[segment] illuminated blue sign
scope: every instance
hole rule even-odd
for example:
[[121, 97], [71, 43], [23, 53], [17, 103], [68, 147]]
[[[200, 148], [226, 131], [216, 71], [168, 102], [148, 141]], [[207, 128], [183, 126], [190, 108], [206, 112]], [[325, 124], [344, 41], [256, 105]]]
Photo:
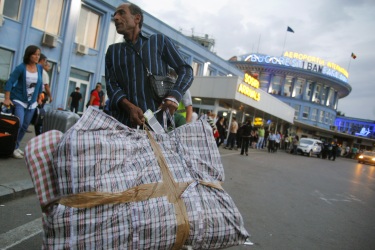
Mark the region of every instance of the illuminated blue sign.
[[298, 59], [299, 58], [282, 57], [278, 57], [266, 55], [256, 54], [249, 54], [243, 61], [249, 61], [253, 62], [262, 63], [275, 64], [289, 67], [293, 67], [302, 69], [312, 71], [333, 77], [338, 79], [348, 84], [348, 77], [347, 71], [335, 64], [331, 63], [327, 63], [327, 66], [323, 60], [316, 61], [316, 63]]
[[365, 137], [369, 135], [371, 132], [369, 128], [367, 130], [364, 126], [359, 133], [355, 133], [355, 135], [360, 136], [365, 136]]

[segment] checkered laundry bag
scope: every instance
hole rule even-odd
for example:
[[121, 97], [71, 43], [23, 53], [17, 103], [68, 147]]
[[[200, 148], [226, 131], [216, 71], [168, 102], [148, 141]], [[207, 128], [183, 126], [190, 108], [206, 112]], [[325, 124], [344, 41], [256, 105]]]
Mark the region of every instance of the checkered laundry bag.
[[241, 215], [230, 197], [220, 186], [224, 179], [224, 172], [219, 153], [214, 140], [210, 126], [204, 120], [182, 126], [167, 134], [155, 134], [150, 131], [131, 129], [97, 109], [89, 108], [78, 122], [64, 134], [57, 131], [50, 131], [39, 136], [30, 141], [26, 149], [26, 159], [43, 211], [44, 249], [180, 249], [188, 246], [194, 249], [211, 249], [228, 247], [244, 243], [248, 236]]

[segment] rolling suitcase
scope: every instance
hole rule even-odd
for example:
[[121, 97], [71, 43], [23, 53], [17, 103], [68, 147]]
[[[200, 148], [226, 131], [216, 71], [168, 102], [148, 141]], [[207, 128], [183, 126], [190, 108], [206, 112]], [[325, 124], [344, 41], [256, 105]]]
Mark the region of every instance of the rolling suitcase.
[[15, 148], [16, 143], [18, 135], [19, 126], [20, 126], [19, 118], [7, 112], [5, 106], [3, 110], [3, 103], [1, 103], [0, 106], [1, 106], [0, 121], [0, 157], [7, 157], [12, 155]]
[[43, 120], [43, 132], [46, 132], [52, 130], [58, 130], [64, 133], [78, 121], [80, 117], [78, 114], [69, 111], [59, 110], [52, 110], [46, 112]]

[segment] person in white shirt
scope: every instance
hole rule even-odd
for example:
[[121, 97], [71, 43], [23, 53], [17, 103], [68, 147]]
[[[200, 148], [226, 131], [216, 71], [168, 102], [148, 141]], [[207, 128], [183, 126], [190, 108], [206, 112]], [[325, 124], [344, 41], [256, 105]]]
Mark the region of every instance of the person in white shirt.
[[[230, 132], [225, 149], [229, 148], [231, 151], [234, 147], [235, 141], [236, 141], [236, 137], [238, 129], [238, 123], [236, 121], [236, 117], [233, 117], [230, 125], [229, 132]], [[230, 145], [230, 149], [229, 147]]]
[[51, 68], [51, 66], [47, 60], [47, 58], [42, 52], [38, 63], [39, 64], [43, 67], [43, 74], [42, 78], [43, 82], [43, 91], [45, 92], [49, 99], [48, 99], [50, 103], [53, 101], [50, 88], [50, 79], [48, 73], [48, 72]]
[[274, 152], [275, 145], [276, 135], [271, 131], [269, 131], [268, 142], [268, 150], [269, 154], [270, 152]]
[[277, 131], [275, 135], [275, 143], [274, 152], [278, 152], [277, 151], [279, 148], [280, 147], [281, 135], [279, 131]]

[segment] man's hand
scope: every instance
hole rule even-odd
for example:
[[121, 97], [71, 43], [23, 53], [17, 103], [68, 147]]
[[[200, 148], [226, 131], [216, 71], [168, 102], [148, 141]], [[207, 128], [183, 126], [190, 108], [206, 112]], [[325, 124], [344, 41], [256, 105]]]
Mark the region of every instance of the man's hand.
[[120, 107], [127, 111], [129, 114], [130, 120], [133, 125], [142, 125], [145, 121], [145, 119], [143, 115], [143, 111], [141, 109], [130, 102], [125, 98], [121, 101], [120, 106]]
[[176, 102], [168, 99], [169, 98], [175, 100], [175, 98], [171, 96], [167, 97], [166, 97], [160, 107], [164, 112], [167, 109], [169, 109], [170, 114], [173, 115], [176, 110], [177, 110], [178, 106], [177, 100]]

